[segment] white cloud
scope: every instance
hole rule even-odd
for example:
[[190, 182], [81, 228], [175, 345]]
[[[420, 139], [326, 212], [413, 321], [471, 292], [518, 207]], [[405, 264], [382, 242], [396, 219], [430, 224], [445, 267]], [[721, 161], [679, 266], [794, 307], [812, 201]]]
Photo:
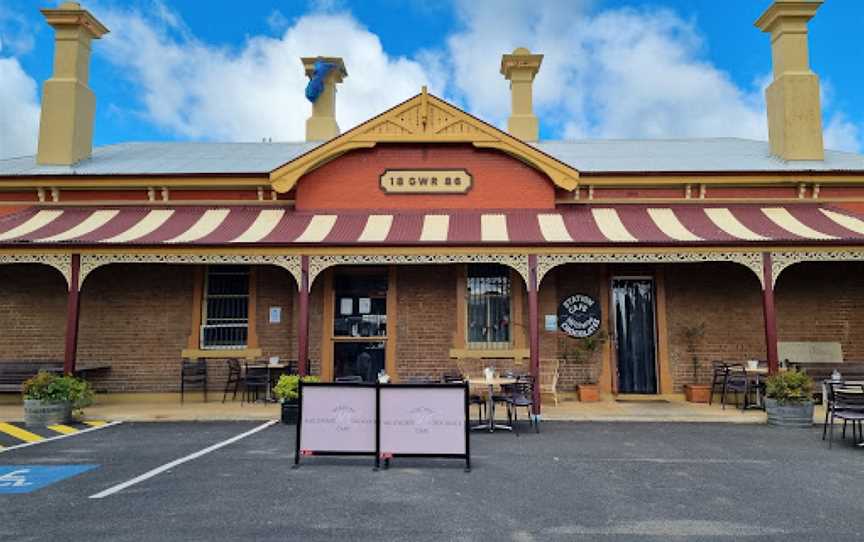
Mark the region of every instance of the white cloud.
[[828, 149], [855, 152], [862, 152], [864, 149], [864, 142], [860, 128], [850, 121], [841, 113], [837, 113], [832, 116], [824, 127], [824, 146]]
[[36, 89], [36, 82], [24, 71], [16, 58], [0, 58], [0, 158], [5, 158], [35, 154], [37, 141], [39, 116], [39, 108]]
[[255, 141], [267, 136], [277, 140], [302, 140], [305, 136], [305, 122], [311, 107], [304, 97], [305, 82], [300, 56], [342, 56], [350, 76], [338, 87], [337, 120], [343, 129], [358, 124], [418, 92], [429, 80], [422, 66], [414, 60], [389, 56], [383, 49], [379, 39], [347, 14], [310, 14], [298, 19], [278, 38], [254, 35], [236, 50], [205, 43], [191, 35], [176, 14], [163, 13], [158, 19], [128, 10], [109, 8], [99, 14], [109, 27], [124, 29], [106, 36], [98, 51], [137, 82], [140, 88], [144, 117], [158, 126], [185, 137], [205, 139]]
[[[455, 4], [460, 25], [436, 48], [417, 52], [412, 58], [389, 55], [379, 39], [344, 10], [341, 0], [311, 0], [309, 13], [291, 21], [275, 9], [266, 20], [275, 36], [257, 35], [234, 47], [199, 40], [176, 12], [157, 0], [146, 13], [109, 0], [95, 4], [88, 6], [114, 31], [94, 46], [96, 63], [106, 59], [116, 67], [117, 76], [131, 79], [137, 91], [130, 103], [108, 104], [180, 138], [255, 141], [267, 136], [277, 140], [302, 140], [310, 107], [303, 94], [306, 83], [298, 57], [321, 55], [344, 56], [349, 76], [339, 87], [337, 118], [343, 131], [387, 109], [418, 92], [421, 85], [499, 126], [504, 126], [510, 107], [508, 85], [499, 72], [500, 55], [522, 45], [546, 55], [535, 85], [535, 106], [546, 136], [571, 138], [680, 137], [734, 136], [767, 139], [764, 94], [770, 73], [743, 87], [707, 59], [702, 35], [694, 23], [667, 9], [605, 8], [595, 0], [549, 0], [542, 2], [518, 0], [460, 0]], [[38, 119], [35, 84], [15, 59], [5, 59], [0, 87], [1, 155], [14, 144], [17, 152], [33, 152]], [[829, 83], [823, 89], [826, 147], [861, 151], [863, 131], [834, 106]], [[20, 39], [14, 47], [4, 42], [5, 53], [22, 54], [28, 45]]]
[[34, 24], [33, 20], [27, 18], [19, 11], [13, 10], [8, 4], [7, 0], [0, 0], [0, 50], [15, 55], [21, 55], [29, 52], [33, 49], [35, 42], [35, 35], [42, 29], [38, 23]]
[[702, 58], [703, 42], [697, 29], [672, 11], [656, 8], [649, 10], [622, 9], [592, 10], [592, 2], [520, 2], [515, 0], [497, 10], [482, 2], [462, 2], [459, 9], [465, 28], [448, 39], [448, 57], [452, 59], [452, 92], [463, 96], [470, 109], [501, 126], [509, 113], [509, 95], [496, 61], [501, 54], [522, 45], [545, 55], [541, 71], [535, 82], [535, 105], [542, 122], [566, 137], [686, 137], [719, 135], [766, 138], [767, 130], [759, 86], [741, 90], [728, 75]]

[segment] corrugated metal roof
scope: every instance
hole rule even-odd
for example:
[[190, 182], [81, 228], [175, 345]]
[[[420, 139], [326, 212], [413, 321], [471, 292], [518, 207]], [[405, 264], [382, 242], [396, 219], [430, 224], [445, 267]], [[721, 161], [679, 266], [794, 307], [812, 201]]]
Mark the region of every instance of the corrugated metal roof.
[[853, 153], [825, 150], [825, 161], [785, 161], [771, 154], [768, 142], [735, 138], [699, 138], [693, 139], [643, 140], [589, 140], [537, 142], [535, 147], [582, 172], [735, 172], [830, 171], [864, 171], [864, 155]]
[[167, 245], [233, 245], [252, 244], [275, 245], [311, 244], [316, 245], [450, 245], [555, 244], [563, 246], [636, 244], [649, 245], [687, 244], [710, 245], [761, 243], [864, 243], [864, 223], [861, 216], [826, 205], [806, 203], [767, 206], [750, 204], [720, 205], [707, 203], [671, 205], [597, 205], [563, 206], [558, 209], [495, 211], [462, 210], [447, 212], [402, 211], [388, 214], [380, 211], [332, 213], [312, 213], [277, 207], [245, 206], [96, 206], [82, 207], [34, 206], [0, 219], [0, 245], [43, 245], [76, 244], [109, 245], [128, 244], [144, 246]]
[[[771, 155], [768, 142], [731, 138], [706, 138], [708, 139], [546, 141], [533, 144], [540, 150], [582, 172], [589, 173], [612, 172], [713, 172], [864, 171], [864, 155], [826, 150], [825, 161], [800, 161], [788, 162]], [[314, 148], [321, 143], [224, 143], [202, 142], [161, 142], [157, 143], [126, 143], [94, 148], [93, 156], [71, 167], [37, 165], [33, 156], [0, 160], [0, 176], [77, 175], [139, 175], [268, 173]]]
[[0, 160], [0, 175], [15, 176], [56, 175], [127, 175], [267, 173], [318, 146], [321, 142], [276, 143], [152, 142], [140, 143], [127, 143], [104, 146], [95, 148], [92, 157], [72, 166], [49, 166], [37, 164], [34, 156]]

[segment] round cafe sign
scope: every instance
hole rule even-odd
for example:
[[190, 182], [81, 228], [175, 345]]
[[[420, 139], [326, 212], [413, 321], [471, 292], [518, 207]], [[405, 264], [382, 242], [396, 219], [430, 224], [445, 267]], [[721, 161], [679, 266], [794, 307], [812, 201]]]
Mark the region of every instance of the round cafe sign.
[[599, 330], [601, 322], [600, 306], [593, 297], [583, 294], [575, 294], [562, 299], [558, 309], [558, 319], [559, 329], [571, 337], [580, 338], [590, 337]]

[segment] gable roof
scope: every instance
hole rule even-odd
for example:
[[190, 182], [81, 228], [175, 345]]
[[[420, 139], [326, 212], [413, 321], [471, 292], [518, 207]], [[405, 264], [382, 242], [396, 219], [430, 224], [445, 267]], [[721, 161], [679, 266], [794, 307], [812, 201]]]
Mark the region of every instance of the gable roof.
[[273, 171], [270, 176], [273, 187], [277, 192], [286, 192], [292, 189], [302, 175], [330, 160], [353, 149], [374, 147], [378, 143], [470, 143], [479, 148], [494, 148], [514, 156], [546, 174], [556, 186], [571, 191], [577, 186], [579, 174], [577, 169], [548, 155], [539, 149], [467, 113], [442, 99], [428, 93], [423, 86], [421, 93], [336, 137], [302, 156]]

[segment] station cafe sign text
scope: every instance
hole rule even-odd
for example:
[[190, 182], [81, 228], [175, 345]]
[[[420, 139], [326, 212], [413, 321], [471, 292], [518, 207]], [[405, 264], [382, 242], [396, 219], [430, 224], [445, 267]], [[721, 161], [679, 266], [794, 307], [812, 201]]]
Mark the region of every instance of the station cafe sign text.
[[558, 309], [558, 323], [561, 331], [574, 338], [586, 338], [592, 336], [599, 330], [601, 323], [601, 314], [599, 305], [596, 299], [588, 295], [582, 294], [575, 294], [564, 298], [561, 302]]
[[391, 170], [387, 169], [380, 177], [380, 187], [385, 193], [392, 194], [464, 194], [471, 188], [473, 180], [471, 174], [465, 169], [439, 170]]

